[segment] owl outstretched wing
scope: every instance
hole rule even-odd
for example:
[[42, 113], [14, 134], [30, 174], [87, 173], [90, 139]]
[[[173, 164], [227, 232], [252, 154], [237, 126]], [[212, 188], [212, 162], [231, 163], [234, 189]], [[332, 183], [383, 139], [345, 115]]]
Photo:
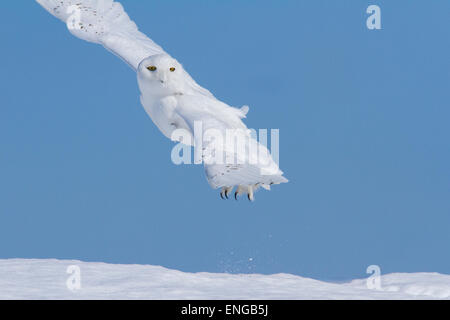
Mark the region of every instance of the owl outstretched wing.
[[157, 54], [165, 53], [163, 49], [139, 30], [135, 23], [132, 21], [124, 10], [121, 4], [112, 0], [35, 0], [50, 13], [59, 19], [66, 23], [71, 33], [77, 37], [90, 42], [100, 44], [123, 60], [136, 71], [140, 62], [147, 57]]

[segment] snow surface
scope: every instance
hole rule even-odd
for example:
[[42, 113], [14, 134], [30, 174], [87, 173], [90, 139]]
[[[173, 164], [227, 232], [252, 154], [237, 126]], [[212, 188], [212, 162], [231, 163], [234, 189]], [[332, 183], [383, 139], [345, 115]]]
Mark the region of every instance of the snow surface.
[[[400, 273], [381, 275], [381, 290], [367, 289], [366, 278], [345, 283], [330, 283], [287, 274], [264, 275], [254, 274], [188, 273], [151, 265], [120, 265], [63, 260], [15, 259], [0, 260], [0, 299], [450, 299], [450, 276], [436, 273]], [[66, 282], [71, 275], [67, 273], [67, 268], [72, 265], [80, 266], [81, 289], [73, 291], [68, 289]]]

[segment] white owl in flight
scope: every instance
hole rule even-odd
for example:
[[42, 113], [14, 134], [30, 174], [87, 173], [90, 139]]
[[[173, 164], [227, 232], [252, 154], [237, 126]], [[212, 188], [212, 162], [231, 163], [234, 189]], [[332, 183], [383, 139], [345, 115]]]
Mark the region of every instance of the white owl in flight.
[[[168, 54], [158, 45], [138, 30], [136, 25], [125, 12], [121, 4], [112, 0], [36, 0], [40, 5], [53, 15], [66, 23], [71, 33], [77, 37], [87, 41], [100, 44], [123, 60], [136, 72], [141, 95], [141, 102], [145, 110], [162, 133], [171, 140], [180, 141], [187, 145], [193, 145], [200, 154], [200, 160], [204, 165], [209, 184], [215, 189], [221, 188], [220, 197], [227, 198], [236, 186], [235, 197], [245, 193], [249, 200], [253, 200], [255, 191], [260, 187], [270, 190], [270, 185], [283, 183], [288, 181], [271, 156], [268, 150], [254, 138], [242, 120], [248, 112], [248, 107], [234, 108], [218, 100], [207, 90], [196, 83], [177, 61]], [[184, 130], [188, 136], [179, 137], [180, 130]]]

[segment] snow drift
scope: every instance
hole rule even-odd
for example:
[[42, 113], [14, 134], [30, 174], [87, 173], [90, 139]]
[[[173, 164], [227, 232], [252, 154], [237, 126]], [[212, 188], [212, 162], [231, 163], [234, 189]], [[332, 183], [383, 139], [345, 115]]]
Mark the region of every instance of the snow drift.
[[[346, 283], [330, 283], [287, 274], [263, 275], [251, 274], [186, 273], [157, 266], [135, 265], [119, 265], [63, 260], [45, 260], [9, 259], [0, 261], [0, 299], [450, 299], [450, 276], [436, 273], [401, 273], [382, 275], [381, 280], [381, 290], [367, 289], [366, 279], [356, 280]], [[80, 289], [70, 290], [66, 283], [73, 274], [67, 273], [69, 265], [80, 271]]]

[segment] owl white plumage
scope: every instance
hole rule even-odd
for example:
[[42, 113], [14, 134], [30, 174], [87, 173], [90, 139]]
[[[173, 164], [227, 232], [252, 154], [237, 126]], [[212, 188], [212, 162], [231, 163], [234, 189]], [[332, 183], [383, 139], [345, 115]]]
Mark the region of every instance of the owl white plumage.
[[[216, 99], [212, 93], [197, 84], [184, 69], [182, 65], [168, 54], [159, 46], [138, 30], [134, 22], [130, 20], [120, 3], [110, 0], [37, 0], [37, 2], [53, 15], [65, 22], [72, 34], [87, 41], [100, 44], [123, 60], [136, 71], [141, 95], [141, 103], [152, 120], [162, 133], [170, 139], [177, 140], [174, 133], [184, 130], [192, 138], [182, 143], [193, 145], [200, 150], [208, 181], [213, 188], [221, 188], [221, 198], [228, 198], [231, 191], [236, 187], [235, 196], [247, 194], [249, 200], [253, 200], [255, 191], [260, 187], [270, 190], [270, 185], [288, 182], [265, 146], [259, 144], [242, 121], [248, 111], [248, 107], [234, 108]], [[218, 136], [226, 137], [231, 132], [241, 143], [241, 149], [228, 140], [219, 141]], [[211, 139], [211, 131], [216, 136]], [[220, 158], [224, 161], [216, 161]]]

